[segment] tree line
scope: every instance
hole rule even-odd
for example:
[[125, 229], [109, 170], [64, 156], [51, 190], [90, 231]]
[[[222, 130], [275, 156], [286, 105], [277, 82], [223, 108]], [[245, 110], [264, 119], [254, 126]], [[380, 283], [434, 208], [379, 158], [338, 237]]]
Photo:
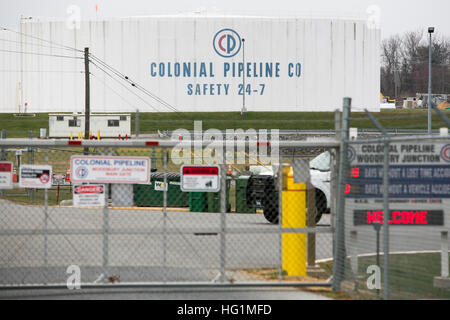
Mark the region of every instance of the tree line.
[[[421, 31], [412, 31], [401, 35], [395, 35], [382, 41], [381, 56], [382, 54], [381, 75], [381, 90], [384, 95], [392, 98], [409, 97], [415, 97], [417, 93], [428, 93], [429, 34]], [[432, 90], [434, 94], [450, 94], [450, 38], [442, 36], [438, 34], [433, 34], [432, 39]]]

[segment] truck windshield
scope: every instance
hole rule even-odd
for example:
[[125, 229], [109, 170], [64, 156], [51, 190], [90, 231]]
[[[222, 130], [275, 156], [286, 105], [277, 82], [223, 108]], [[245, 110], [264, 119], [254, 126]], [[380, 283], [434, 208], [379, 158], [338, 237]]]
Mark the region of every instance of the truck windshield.
[[327, 150], [327, 152], [321, 154], [312, 160], [310, 162], [310, 169], [318, 170], [323, 171], [329, 171], [330, 169], [330, 154]]

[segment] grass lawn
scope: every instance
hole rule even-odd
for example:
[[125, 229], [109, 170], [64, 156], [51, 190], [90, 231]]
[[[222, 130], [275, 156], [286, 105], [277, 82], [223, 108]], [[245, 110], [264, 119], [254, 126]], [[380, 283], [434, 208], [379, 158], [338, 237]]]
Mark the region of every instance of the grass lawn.
[[[215, 128], [220, 130], [241, 128], [242, 129], [273, 129], [296, 130], [334, 130], [334, 113], [330, 112], [250, 112], [242, 117], [239, 112], [230, 112], [194, 113], [140, 113], [140, 133], [155, 133], [159, 130], [173, 130], [181, 128], [190, 130], [194, 129], [194, 120], [202, 121], [203, 129]], [[406, 109], [404, 110], [387, 110], [373, 114], [383, 126], [389, 129], [427, 129], [427, 110], [420, 110]], [[34, 137], [38, 137], [40, 128], [48, 128], [48, 114], [37, 114], [33, 117], [17, 117], [12, 114], [0, 114], [0, 130], [5, 129], [9, 138], [29, 137], [29, 131], [32, 131]], [[352, 113], [351, 126], [366, 129], [375, 128], [364, 113]], [[438, 129], [446, 124], [435, 114], [433, 114], [433, 128]], [[134, 133], [135, 114], [132, 114], [132, 132]], [[445, 110], [446, 115], [450, 118], [450, 110]]]
[[[390, 255], [390, 270], [389, 274], [390, 292], [391, 299], [450, 299], [450, 291], [439, 289], [433, 287], [433, 280], [435, 276], [440, 276], [440, 253], [424, 253], [422, 254], [400, 254]], [[376, 290], [368, 290], [366, 284], [367, 279], [370, 275], [366, 273], [368, 266], [372, 265], [376, 265], [376, 256], [371, 257], [361, 257], [359, 260], [359, 275], [361, 278], [358, 284], [359, 290], [357, 294], [353, 293], [354, 283], [352, 280], [344, 282], [342, 286], [344, 290], [351, 294], [357, 298], [377, 298]], [[320, 264], [331, 276], [332, 273], [332, 261]], [[350, 268], [350, 261], [346, 260], [346, 279], [351, 279]], [[381, 271], [381, 275], [383, 275], [383, 258], [381, 255], [380, 259]], [[380, 299], [382, 296], [382, 292], [380, 292]]]

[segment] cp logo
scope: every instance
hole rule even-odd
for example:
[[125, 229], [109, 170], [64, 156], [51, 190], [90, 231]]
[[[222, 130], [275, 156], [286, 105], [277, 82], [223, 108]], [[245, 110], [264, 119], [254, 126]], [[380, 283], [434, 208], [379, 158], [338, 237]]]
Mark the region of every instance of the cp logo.
[[444, 161], [449, 162], [450, 162], [450, 144], [445, 146], [444, 146], [441, 151], [441, 157]]
[[223, 57], [228, 58], [235, 56], [240, 50], [241, 46], [241, 39], [238, 33], [231, 29], [222, 29], [214, 35], [213, 46], [215, 51], [219, 55]]
[[88, 169], [84, 167], [80, 167], [78, 168], [77, 168], [76, 172], [76, 176], [80, 178], [84, 178], [88, 176]]

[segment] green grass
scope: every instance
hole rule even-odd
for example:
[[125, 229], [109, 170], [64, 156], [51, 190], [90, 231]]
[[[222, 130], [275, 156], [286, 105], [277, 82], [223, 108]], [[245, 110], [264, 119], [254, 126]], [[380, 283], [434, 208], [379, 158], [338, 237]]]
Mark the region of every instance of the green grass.
[[[225, 112], [203, 113], [194, 112], [192, 113], [140, 113], [140, 133], [155, 133], [159, 130], [173, 130], [181, 128], [189, 130], [194, 129], [194, 120], [202, 121], [203, 130], [213, 128], [221, 130], [228, 129], [274, 129], [297, 130], [334, 130], [334, 112], [250, 112], [243, 116], [238, 112]], [[406, 109], [404, 110], [387, 110], [373, 114], [383, 126], [389, 129], [427, 129], [427, 110], [420, 110]], [[34, 137], [38, 137], [40, 128], [46, 128], [48, 133], [48, 114], [38, 114], [34, 117], [17, 117], [12, 114], [0, 114], [0, 129], [6, 129], [9, 138], [29, 137], [29, 131], [32, 131]], [[376, 128], [364, 113], [352, 113], [351, 126], [365, 129]], [[446, 125], [437, 115], [433, 113], [433, 128], [437, 129]], [[134, 134], [135, 114], [132, 114], [132, 131]], [[450, 118], [450, 110], [445, 110], [446, 115]]]
[[[450, 299], [450, 291], [439, 289], [433, 287], [433, 278], [440, 275], [440, 253], [424, 253], [422, 254], [400, 254], [390, 255], [390, 269], [389, 273], [390, 295], [391, 299]], [[358, 293], [353, 293], [354, 283], [352, 280], [347, 281], [342, 286], [344, 290], [358, 298], [364, 297], [367, 298], [377, 298], [376, 290], [368, 290], [366, 284], [369, 274], [365, 273], [369, 265], [376, 265], [376, 256], [364, 257], [359, 259], [359, 267], [358, 274], [361, 278], [358, 284], [359, 289]], [[321, 263], [321, 267], [331, 274], [332, 272], [332, 262]], [[349, 260], [346, 260], [346, 279], [351, 279]], [[383, 275], [383, 256], [380, 256], [381, 275]], [[382, 298], [382, 291], [379, 297]]]

